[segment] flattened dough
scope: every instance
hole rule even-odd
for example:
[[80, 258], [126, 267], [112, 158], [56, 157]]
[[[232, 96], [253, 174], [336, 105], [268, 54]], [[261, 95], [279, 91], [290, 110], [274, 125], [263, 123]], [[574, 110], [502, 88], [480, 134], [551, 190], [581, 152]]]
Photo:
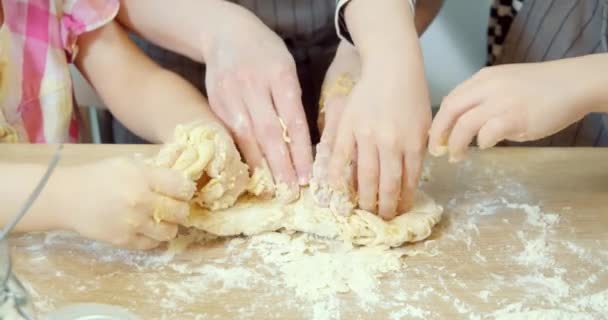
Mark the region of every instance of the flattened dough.
[[291, 204], [284, 204], [275, 200], [262, 200], [249, 197], [242, 198], [232, 207], [218, 211], [212, 211], [198, 207], [193, 207], [190, 216], [186, 225], [220, 236], [253, 235], [282, 229], [310, 233], [329, 238], [346, 240], [354, 244], [367, 246], [382, 245], [397, 247], [406, 242], [413, 242], [425, 239], [431, 234], [432, 227], [441, 219], [441, 207], [437, 206], [432, 199], [421, 192], [417, 193], [413, 209], [409, 212], [387, 222], [375, 215], [363, 210], [355, 209], [352, 214], [345, 216], [336, 215], [328, 208], [322, 208], [316, 205], [308, 189], [304, 189], [299, 200]]
[[255, 180], [249, 180], [246, 165], [242, 162], [233, 142], [223, 130], [218, 128], [191, 125], [177, 127], [174, 143], [165, 146], [153, 161], [156, 165], [174, 168], [183, 172], [200, 186], [192, 202], [191, 211], [185, 226], [197, 228], [218, 236], [253, 235], [271, 231], [284, 230], [310, 233], [323, 237], [348, 241], [354, 244], [367, 246], [382, 245], [397, 247], [405, 243], [423, 240], [431, 234], [433, 226], [440, 221], [443, 209], [424, 193], [420, 191], [416, 194], [413, 209], [390, 221], [386, 221], [367, 211], [356, 209], [345, 215], [335, 214], [330, 208], [322, 207], [315, 202], [308, 187], [303, 189], [298, 200], [288, 204], [276, 199], [257, 199], [253, 193], [259, 194], [260, 188], [272, 188], [266, 179], [263, 186], [255, 186]]

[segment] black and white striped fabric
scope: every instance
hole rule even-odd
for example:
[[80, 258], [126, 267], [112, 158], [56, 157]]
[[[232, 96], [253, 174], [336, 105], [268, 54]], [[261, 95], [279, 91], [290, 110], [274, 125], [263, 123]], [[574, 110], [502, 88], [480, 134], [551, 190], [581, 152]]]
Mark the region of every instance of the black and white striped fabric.
[[[518, 11], [513, 1], [511, 10], [500, 5], [508, 6], [506, 1], [496, 1], [492, 9], [500, 19], [492, 17], [490, 20], [489, 43], [488, 47], [491, 58], [491, 64], [504, 64], [548, 61], [581, 56], [597, 53], [605, 53], [607, 40], [606, 33], [608, 14], [608, 0], [525, 0]], [[554, 135], [541, 140], [523, 144], [538, 146], [608, 146], [608, 117], [604, 114], [594, 113]], [[497, 26], [500, 20], [505, 24], [510, 20], [509, 15], [514, 15], [510, 27]], [[498, 49], [490, 45], [501, 41], [503, 46]], [[508, 145], [521, 145], [513, 142]]]
[[490, 17], [489, 21], [487, 45], [488, 51], [488, 60], [487, 64], [490, 65], [494, 64], [502, 52], [503, 44], [513, 21], [519, 10], [521, 9], [523, 0], [497, 0], [492, 3], [490, 10]]

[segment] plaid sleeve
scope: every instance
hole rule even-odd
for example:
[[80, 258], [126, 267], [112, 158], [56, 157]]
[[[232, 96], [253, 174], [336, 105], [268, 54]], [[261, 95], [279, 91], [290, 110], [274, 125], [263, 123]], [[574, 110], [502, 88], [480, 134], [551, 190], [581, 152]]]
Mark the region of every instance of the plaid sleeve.
[[69, 61], [73, 62], [77, 54], [78, 49], [76, 43], [79, 36], [83, 34], [97, 29], [108, 23], [114, 19], [118, 13], [119, 7], [119, 0], [65, 0], [63, 3], [63, 10], [61, 18], [61, 37], [63, 46], [68, 56]]
[[[345, 9], [348, 4], [351, 0], [337, 0], [337, 3], [335, 17], [335, 26], [339, 37], [343, 40], [345, 40], [353, 44], [352, 38], [348, 30], [345, 19], [344, 14]], [[415, 9], [416, 0], [408, 0], [411, 7], [413, 13]], [[373, 1], [371, 0], [365, 0], [368, 1]]]

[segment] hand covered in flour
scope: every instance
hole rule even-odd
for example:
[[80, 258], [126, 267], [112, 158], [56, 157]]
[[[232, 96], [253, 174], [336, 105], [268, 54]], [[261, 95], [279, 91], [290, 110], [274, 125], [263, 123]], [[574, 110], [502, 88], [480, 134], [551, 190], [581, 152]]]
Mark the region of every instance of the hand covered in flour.
[[606, 63], [607, 56], [596, 55], [550, 62], [504, 65], [484, 68], [468, 80], [456, 87], [443, 101], [430, 129], [429, 151], [437, 157], [449, 152], [451, 162], [463, 159], [470, 143], [477, 135], [477, 143], [481, 149], [489, 148], [504, 140], [521, 142], [535, 140], [548, 136], [561, 130], [584, 117], [588, 112], [599, 111], [606, 100], [604, 75], [596, 71], [598, 66]]
[[209, 46], [203, 50], [207, 67], [206, 83], [211, 107], [231, 131], [240, 150], [251, 169], [264, 168], [268, 163], [276, 184], [285, 183], [293, 192], [297, 191], [299, 185], [307, 185], [312, 169], [312, 150], [308, 126], [301, 99], [301, 90], [294, 61], [282, 39], [261, 22], [256, 16], [244, 9], [235, 5], [231, 16], [225, 17], [229, 21], [220, 26]]
[[[320, 143], [327, 145], [332, 146], [335, 140], [338, 125], [349, 95], [354, 85], [360, 77], [361, 71], [361, 60], [356, 48], [346, 41], [341, 41], [336, 53], [336, 55], [327, 71], [324, 79], [319, 107], [319, 117], [318, 122], [319, 128], [322, 133]], [[317, 163], [318, 155], [315, 159], [315, 164]]]
[[[339, 116], [331, 154], [329, 177], [334, 189], [346, 188], [343, 169], [353, 162], [356, 171], [355, 183], [358, 193], [360, 207], [371, 212], [376, 212], [385, 219], [391, 219], [398, 213], [404, 213], [411, 207], [414, 193], [421, 171], [427, 132], [431, 119], [429, 97], [422, 69], [410, 70], [403, 62], [388, 63], [384, 61], [371, 59], [364, 62], [360, 80], [355, 85], [348, 97], [343, 111]], [[328, 104], [328, 129], [331, 125]]]
[[138, 249], [150, 249], [158, 246], [160, 242], [171, 240], [176, 236], [178, 229], [177, 224], [183, 221], [189, 213], [188, 200], [192, 198], [196, 186], [179, 172], [169, 169], [150, 166], [139, 160], [120, 158], [70, 168], [66, 173], [65, 187], [72, 189], [64, 194], [71, 196], [67, 209], [63, 209], [66, 228], [77, 232], [85, 237], [110, 243], [117, 246]]
[[[348, 96], [360, 75], [361, 63], [359, 55], [356, 49], [346, 41], [342, 41], [338, 47], [336, 55], [326, 73], [323, 84], [319, 106], [318, 127], [322, 134], [320, 142], [316, 147], [316, 152], [313, 167], [313, 175], [311, 183], [313, 194], [316, 202], [323, 207], [330, 207], [332, 203], [332, 191], [329, 185], [329, 164], [339, 122], [347, 101]], [[346, 203], [347, 207], [335, 208], [337, 214], [345, 214], [351, 210], [352, 204]], [[351, 170], [345, 170], [343, 179], [351, 178]], [[341, 201], [351, 202], [349, 199], [334, 199], [334, 205]]]

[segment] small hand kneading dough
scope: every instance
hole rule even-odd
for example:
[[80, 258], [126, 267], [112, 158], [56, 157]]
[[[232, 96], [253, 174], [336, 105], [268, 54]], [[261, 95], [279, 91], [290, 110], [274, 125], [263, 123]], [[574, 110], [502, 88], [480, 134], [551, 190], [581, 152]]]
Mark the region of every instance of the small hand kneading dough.
[[[153, 162], [157, 165], [177, 169], [197, 183], [199, 189], [192, 202], [190, 214], [184, 226], [200, 229], [217, 236], [255, 235], [266, 232], [281, 230], [304, 232], [328, 238], [339, 239], [358, 245], [372, 246], [379, 245], [397, 247], [407, 242], [416, 242], [426, 238], [431, 234], [432, 228], [441, 218], [443, 209], [421, 191], [417, 192], [412, 210], [390, 221], [386, 221], [371, 213], [360, 209], [352, 209], [349, 215], [335, 214], [330, 208], [322, 207], [315, 202], [309, 188], [303, 188], [298, 200], [289, 204], [277, 199], [261, 199], [256, 197], [262, 188], [268, 189], [268, 179], [259, 179], [259, 174], [250, 180], [247, 168], [228, 134], [220, 128], [192, 124], [188, 126], [177, 126], [175, 137], [175, 142], [164, 146]], [[265, 186], [255, 186], [257, 180]]]
[[193, 200], [193, 204], [212, 210], [224, 209], [234, 205], [238, 197], [245, 192], [249, 184], [248, 166], [243, 163], [237, 150], [229, 135], [222, 128], [194, 124], [178, 126], [175, 131], [173, 143], [164, 146], [154, 160], [153, 163], [158, 166], [172, 168], [182, 172], [189, 178], [197, 183], [197, 191]]

